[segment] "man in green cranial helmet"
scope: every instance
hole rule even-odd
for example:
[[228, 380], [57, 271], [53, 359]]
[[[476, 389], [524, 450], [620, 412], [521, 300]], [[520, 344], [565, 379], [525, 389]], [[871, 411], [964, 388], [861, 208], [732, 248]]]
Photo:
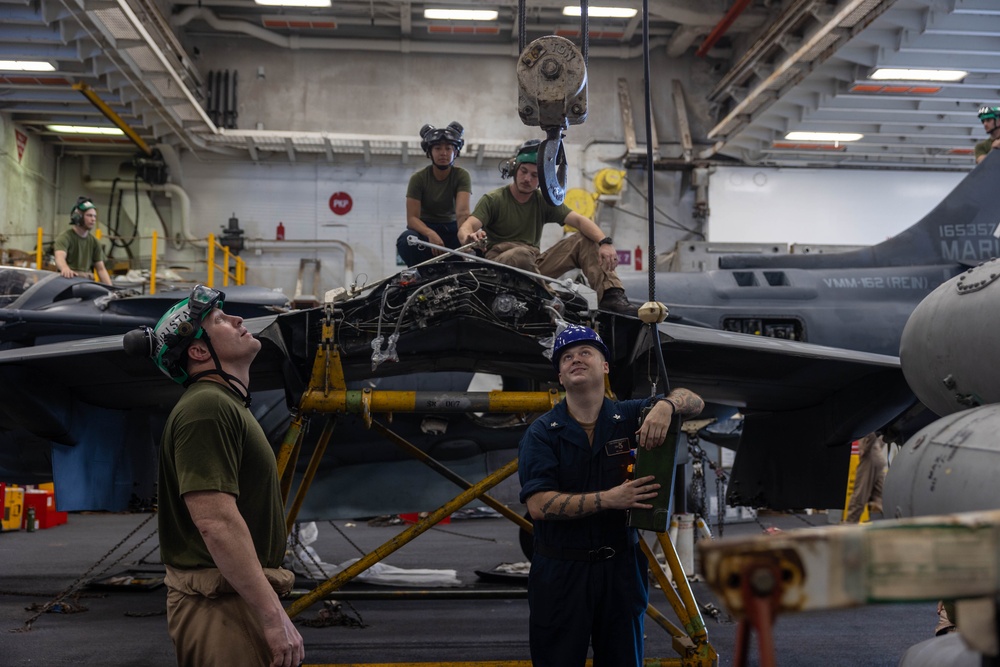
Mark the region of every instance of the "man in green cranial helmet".
[[[472, 214], [458, 229], [458, 239], [462, 244], [485, 239], [487, 259], [555, 278], [574, 268], [580, 269], [597, 295], [599, 309], [619, 314], [636, 316], [638, 310], [628, 300], [616, 272], [618, 256], [611, 237], [606, 235], [594, 221], [562, 204], [555, 207], [547, 203], [539, 189], [538, 162], [539, 141], [531, 140], [521, 144], [514, 159], [500, 165], [503, 177], [514, 176], [511, 184], [483, 195]], [[543, 252], [540, 247], [543, 225], [550, 222], [571, 226], [580, 231], [564, 238]]]
[[97, 210], [90, 197], [80, 196], [70, 213], [70, 223], [71, 227], [57, 236], [53, 245], [55, 262], [60, 274], [66, 278], [79, 277], [92, 278], [95, 270], [103, 284], [112, 284], [105, 265], [104, 251], [97, 239], [92, 234], [97, 224]]
[[986, 158], [991, 151], [1000, 147], [1000, 107], [996, 106], [985, 106], [979, 109], [978, 115], [981, 122], [988, 135], [988, 138], [976, 144], [974, 152], [975, 158], [977, 164]]
[[249, 368], [262, 343], [246, 330], [242, 318], [224, 313], [224, 293], [198, 284], [188, 297], [174, 305], [153, 328], [144, 327], [126, 334], [122, 343], [128, 355], [149, 357], [168, 378], [187, 387], [167, 419], [161, 439], [158, 484], [158, 527], [161, 557], [165, 570], [167, 625], [181, 667], [202, 667], [208, 665], [300, 665], [304, 658], [304, 642], [282, 606], [279, 596], [290, 592], [295, 574], [281, 568], [285, 550], [285, 515], [274, 453], [263, 431], [249, 409]]

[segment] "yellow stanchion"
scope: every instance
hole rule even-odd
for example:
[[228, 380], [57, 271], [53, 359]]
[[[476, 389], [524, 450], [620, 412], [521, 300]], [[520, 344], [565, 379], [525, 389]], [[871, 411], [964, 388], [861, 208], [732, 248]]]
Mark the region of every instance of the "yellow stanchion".
[[229, 271], [230, 255], [230, 248], [227, 246], [223, 246], [223, 287], [228, 286], [230, 273]]
[[215, 254], [215, 235], [211, 233], [208, 237], [207, 260], [207, 268], [206, 287], [214, 287]]
[[42, 250], [43, 238], [43, 231], [40, 226], [37, 230], [36, 255], [36, 268], [40, 270], [42, 267], [42, 258], [43, 254]]
[[153, 230], [151, 240], [151, 255], [149, 287], [149, 293], [152, 295], [156, 293], [156, 282], [157, 260], [158, 232], [154, 231]]

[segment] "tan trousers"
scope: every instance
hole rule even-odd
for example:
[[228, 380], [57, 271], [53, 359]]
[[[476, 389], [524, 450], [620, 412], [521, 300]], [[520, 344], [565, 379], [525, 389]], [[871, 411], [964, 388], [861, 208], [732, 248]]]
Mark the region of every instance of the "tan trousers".
[[592, 289], [596, 291], [599, 302], [607, 289], [622, 288], [622, 284], [615, 272], [603, 269], [599, 262], [598, 245], [580, 233], [574, 233], [562, 239], [544, 252], [531, 245], [517, 242], [503, 242], [490, 247], [486, 253], [486, 259], [499, 262], [520, 269], [539, 273], [548, 277], [557, 278], [571, 269], [578, 268], [582, 271]]
[[856, 472], [855, 485], [848, 506], [848, 512], [845, 523], [858, 523], [867, 503], [871, 513], [881, 513], [883, 509], [882, 504], [882, 493], [887, 463], [886, 447], [882, 437], [870, 433], [859, 442], [859, 462]]
[[[238, 595], [217, 569], [182, 570], [166, 566], [167, 606], [168, 632], [174, 644], [179, 667], [221, 667], [261, 665], [267, 667], [271, 662], [271, 653], [254, 610]], [[279, 596], [290, 591], [294, 583], [295, 575], [288, 570], [264, 568], [265, 575]]]

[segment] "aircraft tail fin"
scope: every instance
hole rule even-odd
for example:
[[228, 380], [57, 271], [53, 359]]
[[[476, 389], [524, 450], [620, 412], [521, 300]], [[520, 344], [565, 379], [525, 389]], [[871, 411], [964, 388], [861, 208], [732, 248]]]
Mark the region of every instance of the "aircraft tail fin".
[[899, 234], [870, 247], [842, 253], [815, 255], [742, 256], [734, 255], [721, 257], [719, 267], [725, 269], [748, 268], [851, 268], [957, 264], [972, 265], [1000, 255], [1000, 240], [992, 235], [1000, 223], [1000, 156], [991, 156], [974, 169], [936, 206], [919, 221]]

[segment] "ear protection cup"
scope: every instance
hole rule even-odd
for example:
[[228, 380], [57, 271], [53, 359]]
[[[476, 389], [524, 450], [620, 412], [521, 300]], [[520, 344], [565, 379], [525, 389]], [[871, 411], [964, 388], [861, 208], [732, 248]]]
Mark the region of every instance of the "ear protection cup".
[[79, 196], [76, 203], [70, 213], [70, 219], [71, 225], [78, 225], [82, 223], [85, 211], [96, 208], [90, 198], [85, 196]]

